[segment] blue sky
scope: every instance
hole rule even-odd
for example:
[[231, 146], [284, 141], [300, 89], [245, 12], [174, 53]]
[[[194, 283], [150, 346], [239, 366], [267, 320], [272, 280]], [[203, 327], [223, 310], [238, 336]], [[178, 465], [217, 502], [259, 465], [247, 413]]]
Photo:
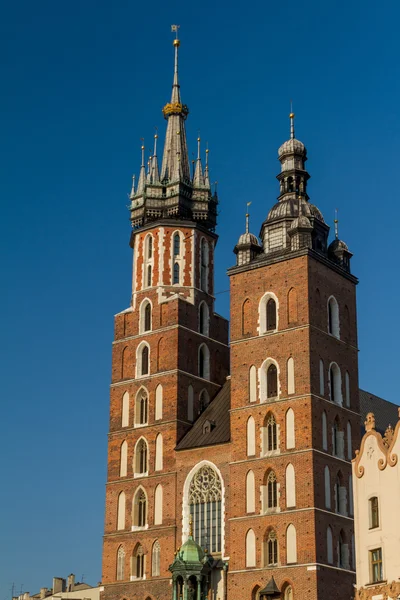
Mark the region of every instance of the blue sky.
[[[228, 1], [195, 3], [167, 2], [138, 3], [119, 0], [8, 2], [1, 2], [0, 43], [2, 93], [0, 97], [2, 232], [1, 238], [3, 291], [1, 298], [3, 353], [0, 365], [3, 394], [1, 449], [2, 488], [0, 518], [1, 539], [0, 600], [10, 597], [11, 582], [31, 593], [72, 571], [94, 585], [100, 579], [110, 371], [113, 315], [129, 305], [131, 260], [127, 200], [132, 174], [139, 171], [141, 136], [149, 145], [157, 126], [162, 140], [166, 126], [160, 110], [170, 96], [173, 62], [170, 23], [181, 24], [180, 80], [183, 100], [189, 105], [188, 136], [191, 152], [195, 152], [198, 129], [210, 148], [211, 177], [219, 182], [220, 211], [216, 279], [217, 293], [229, 289], [225, 270], [235, 262], [232, 250], [244, 226], [245, 203], [251, 201], [251, 229], [256, 233], [278, 194], [276, 149], [289, 136], [288, 107], [292, 97], [296, 116], [296, 134], [308, 147], [309, 193], [330, 224], [338, 207], [340, 234], [354, 254], [352, 270], [360, 279], [358, 302], [361, 387], [395, 402], [399, 401], [395, 381], [398, 364], [398, 230], [400, 219], [398, 182], [399, 128], [398, 101], [400, 93], [398, 27], [400, 8], [398, 2], [255, 1], [241, 4]], [[217, 310], [228, 317], [228, 293], [217, 294]]]

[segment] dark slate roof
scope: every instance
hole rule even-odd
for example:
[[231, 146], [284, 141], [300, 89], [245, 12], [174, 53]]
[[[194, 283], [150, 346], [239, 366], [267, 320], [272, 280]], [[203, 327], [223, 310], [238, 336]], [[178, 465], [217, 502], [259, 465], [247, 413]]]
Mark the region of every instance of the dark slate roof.
[[[181, 450], [218, 444], [225, 443], [230, 441], [230, 416], [229, 412], [230, 408], [230, 379], [227, 379], [222, 388], [204, 411], [195, 422], [192, 427], [177, 445], [176, 450]], [[203, 433], [203, 428], [208, 420], [211, 425], [209, 433]]]
[[362, 429], [364, 429], [363, 424], [366, 419], [366, 415], [370, 412], [374, 413], [376, 425], [376, 430], [383, 434], [390, 423], [394, 428], [399, 418], [398, 409], [398, 405], [394, 404], [366, 391], [359, 389], [361, 421]]

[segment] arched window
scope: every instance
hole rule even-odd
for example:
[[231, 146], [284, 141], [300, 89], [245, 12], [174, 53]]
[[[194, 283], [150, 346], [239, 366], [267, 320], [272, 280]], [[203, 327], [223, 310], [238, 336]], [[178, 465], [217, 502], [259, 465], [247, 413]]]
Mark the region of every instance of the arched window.
[[149, 265], [147, 267], [147, 274], [146, 285], [147, 287], [151, 287], [152, 283], [152, 267], [153, 266]]
[[294, 525], [290, 524], [286, 531], [286, 560], [287, 564], [292, 564], [297, 562], [297, 538], [296, 529]]
[[134, 579], [140, 579], [144, 578], [145, 572], [145, 558], [144, 551], [143, 547], [139, 544], [135, 549], [133, 554], [132, 561], [132, 575]]
[[124, 530], [125, 528], [125, 521], [126, 503], [126, 499], [125, 494], [123, 491], [119, 494], [118, 499], [117, 520], [117, 530]]
[[352, 460], [352, 431], [350, 422], [348, 420], [347, 425], [347, 456], [349, 461]]
[[146, 257], [147, 259], [151, 259], [153, 256], [153, 238], [151, 234], [149, 234], [146, 238]]
[[210, 552], [221, 552], [222, 544], [221, 545], [222, 514], [221, 510], [222, 492], [221, 480], [215, 470], [210, 465], [204, 465], [195, 473], [191, 481], [188, 494], [189, 511], [192, 518], [193, 536], [195, 540], [200, 546], [208, 548]]
[[132, 519], [134, 527], [145, 527], [147, 523], [147, 498], [145, 493], [143, 489], [139, 488], [136, 492], [133, 502], [133, 519]]
[[242, 308], [242, 335], [246, 335], [251, 334], [252, 328], [252, 303], [248, 297], [243, 303]]
[[125, 427], [129, 426], [129, 394], [130, 393], [126, 392], [123, 394], [122, 401], [122, 418], [121, 427]]
[[188, 409], [187, 414], [189, 422], [193, 422], [194, 418], [194, 394], [192, 385], [188, 385]]
[[155, 396], [156, 400], [155, 405], [155, 420], [160, 420], [162, 419], [163, 407], [163, 385], [159, 384], [156, 389]]
[[295, 477], [295, 473], [293, 465], [289, 463], [286, 468], [286, 508], [294, 508], [296, 505], [296, 498]]
[[117, 574], [116, 578], [118, 582], [124, 580], [125, 564], [125, 551], [122, 545], [118, 548], [117, 557]]
[[349, 513], [352, 517], [354, 513], [353, 498], [353, 483], [352, 475], [349, 475], [349, 484], [348, 482], [349, 490]]
[[179, 233], [175, 233], [173, 239], [173, 251], [174, 257], [179, 256], [180, 254], [180, 237]]
[[270, 331], [274, 331], [278, 329], [278, 309], [279, 307], [277, 297], [271, 292], [266, 292], [260, 301], [259, 306], [259, 331], [260, 335], [264, 334]]
[[125, 477], [127, 474], [127, 459], [128, 445], [126, 440], [124, 440], [121, 445], [120, 452], [120, 477]]
[[199, 414], [201, 414], [207, 407], [209, 403], [209, 396], [207, 391], [206, 390], [202, 390], [199, 397]]
[[368, 502], [369, 506], [369, 529], [373, 529], [379, 527], [379, 508], [378, 497], [375, 496], [370, 498]]
[[254, 532], [251, 528], [246, 535], [246, 550], [245, 554], [246, 558], [246, 567], [256, 567], [256, 541]]
[[330, 526], [328, 526], [327, 531], [327, 560], [328, 564], [333, 564], [333, 539], [332, 530]]
[[334, 455], [340, 458], [344, 458], [344, 432], [340, 430], [340, 425], [338, 417], [336, 417], [333, 425], [332, 432], [332, 439], [333, 455]]
[[204, 335], [208, 336], [209, 334], [209, 313], [207, 304], [205, 302], [201, 302], [199, 306], [199, 332]]
[[250, 456], [255, 456], [256, 452], [255, 443], [255, 423], [254, 419], [251, 415], [247, 421], [247, 455]]
[[147, 391], [142, 387], [138, 392], [136, 396], [135, 409], [135, 425], [142, 425], [147, 424], [148, 420], [148, 395]]
[[341, 379], [341, 375], [339, 367], [336, 363], [331, 363], [329, 373], [330, 393], [330, 397], [331, 401], [341, 406], [343, 402], [342, 400]]
[[129, 376], [128, 369], [129, 369], [128, 360], [129, 355], [127, 346], [125, 347], [122, 352], [121, 359], [121, 378], [123, 379], [128, 377]]
[[324, 378], [324, 363], [322, 359], [321, 358], [319, 362], [320, 368], [320, 379], [319, 377], [320, 385], [320, 390], [319, 392], [322, 397], [325, 395]]
[[209, 351], [208, 347], [204, 344], [202, 344], [199, 349], [198, 362], [198, 369], [199, 377], [206, 379], [210, 379], [210, 358]]
[[156, 438], [155, 460], [155, 471], [159, 471], [163, 469], [163, 438], [161, 433], [159, 433]]
[[140, 475], [147, 474], [148, 468], [148, 454], [147, 443], [145, 439], [141, 438], [137, 443], [135, 448], [134, 469], [135, 474]]
[[284, 600], [294, 600], [293, 589], [291, 585], [288, 585], [284, 590]]
[[325, 411], [323, 411], [322, 416], [322, 444], [323, 450], [327, 451], [328, 449], [328, 444], [327, 423], [327, 416]]
[[277, 483], [276, 476], [274, 471], [270, 471], [268, 475], [267, 482], [267, 509], [273, 509], [278, 507], [278, 496]]
[[260, 383], [260, 396], [261, 402], [265, 402], [270, 399], [274, 399], [278, 397], [278, 368], [276, 363], [273, 359], [269, 358], [264, 361], [259, 371]]
[[162, 524], [163, 518], [163, 488], [161, 484], [158, 484], [155, 490], [154, 507], [154, 525]]
[[143, 342], [137, 347], [137, 377], [149, 375], [150, 371], [149, 369], [150, 365], [149, 354], [149, 347], [147, 343]]
[[268, 535], [266, 542], [266, 550], [264, 558], [265, 562], [265, 566], [272, 566], [278, 564], [278, 543], [276, 534], [274, 530], [271, 530]]
[[325, 506], [327, 509], [331, 509], [331, 486], [330, 475], [330, 471], [328, 466], [325, 466], [324, 473], [324, 477], [325, 499]]
[[252, 402], [256, 402], [257, 398], [257, 375], [256, 368], [253, 364], [250, 368], [249, 373], [249, 400], [252, 404]]
[[180, 282], [180, 270], [179, 263], [175, 262], [174, 264], [173, 275], [173, 284], [179, 284]]
[[158, 540], [156, 540], [153, 545], [152, 552], [152, 575], [153, 577], [160, 576], [160, 567], [161, 549], [160, 544]]
[[152, 306], [149, 300], [146, 299], [141, 302], [140, 308], [140, 312], [139, 310], [140, 315], [139, 320], [139, 333], [143, 333], [149, 331], [151, 331], [152, 327]]
[[251, 469], [246, 476], [246, 513], [255, 513], [255, 480], [254, 473]]
[[346, 538], [344, 533], [342, 529], [339, 535], [339, 554], [338, 558], [339, 560], [339, 564], [338, 566], [342, 568], [347, 569], [349, 568], [349, 552], [348, 545], [346, 542]]
[[277, 383], [277, 369], [275, 365], [274, 364], [270, 364], [267, 371], [267, 397], [270, 398], [276, 397], [278, 392]]
[[350, 377], [348, 371], [346, 371], [345, 376], [345, 396], [346, 406], [349, 407], [350, 407]]
[[278, 449], [278, 445], [277, 426], [275, 418], [273, 414], [269, 413], [266, 417], [264, 423], [264, 436], [265, 436], [263, 445], [264, 453], [275, 451]]
[[297, 296], [297, 292], [295, 288], [291, 288], [289, 291], [288, 296], [288, 321], [289, 325], [292, 324], [297, 323], [298, 319], [298, 311]]
[[275, 330], [277, 321], [276, 316], [276, 303], [274, 299], [273, 298], [269, 298], [266, 305], [266, 330], [269, 331]]
[[336, 478], [335, 491], [335, 511], [340, 514], [347, 516], [347, 490], [343, 482], [343, 476], [340, 470]]
[[200, 244], [200, 289], [206, 292], [208, 291], [208, 277], [209, 255], [208, 244], [203, 237]]
[[335, 298], [331, 296], [328, 301], [328, 332], [336, 337], [340, 340], [339, 321], [339, 307], [337, 302]]
[[293, 409], [290, 408], [286, 413], [286, 448], [291, 449], [295, 448], [295, 415]]
[[290, 357], [287, 362], [287, 380], [288, 394], [294, 394], [295, 392], [295, 386], [294, 365], [294, 361], [293, 357]]

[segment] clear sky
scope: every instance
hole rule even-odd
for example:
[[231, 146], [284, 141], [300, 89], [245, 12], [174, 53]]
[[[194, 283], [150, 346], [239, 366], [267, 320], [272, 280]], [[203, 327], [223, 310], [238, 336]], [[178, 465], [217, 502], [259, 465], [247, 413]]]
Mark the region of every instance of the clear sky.
[[0, 98], [2, 231], [1, 235], [3, 292], [0, 297], [2, 324], [2, 400], [0, 534], [0, 600], [10, 597], [11, 586], [35, 593], [42, 586], [51, 586], [52, 576], [67, 576], [71, 571], [93, 584], [100, 580], [113, 315], [129, 305], [131, 277], [130, 228], [127, 207], [132, 174], [139, 169], [141, 136], [148, 147], [158, 126], [162, 143], [165, 125], [160, 109], [170, 98], [173, 63], [171, 23], [181, 24], [180, 80], [183, 101], [189, 105], [188, 136], [191, 152], [195, 152], [198, 129], [210, 146], [211, 177], [219, 182], [220, 211], [216, 277], [217, 311], [228, 317], [227, 268], [234, 263], [233, 247], [244, 227], [245, 202], [251, 201], [251, 228], [256, 234], [278, 194], [276, 149], [289, 135], [288, 113], [292, 97], [296, 116], [296, 135], [308, 147], [309, 193], [330, 224], [338, 207], [340, 234], [354, 254], [352, 269], [360, 279], [358, 294], [360, 386], [395, 402], [399, 401], [397, 385], [400, 287], [398, 261], [399, 209], [399, 34], [400, 4], [396, 1], [275, 1], [135, 2], [126, 0], [2, 1], [0, 22], [1, 92]]

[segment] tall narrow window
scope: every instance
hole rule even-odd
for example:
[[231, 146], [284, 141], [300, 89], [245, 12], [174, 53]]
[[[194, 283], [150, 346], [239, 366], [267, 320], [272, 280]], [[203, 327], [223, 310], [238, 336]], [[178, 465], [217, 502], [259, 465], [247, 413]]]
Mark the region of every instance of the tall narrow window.
[[291, 288], [288, 294], [288, 322], [289, 324], [293, 324], [297, 322], [298, 320], [298, 315], [297, 296], [297, 292], [295, 288]]
[[325, 466], [324, 473], [324, 477], [325, 499], [325, 506], [327, 509], [331, 509], [331, 488], [330, 475], [330, 471], [328, 466]]
[[174, 257], [180, 255], [180, 237], [179, 233], [175, 233], [174, 235], [173, 242], [173, 251]]
[[176, 262], [174, 263], [173, 278], [173, 284], [179, 284], [180, 282], [180, 268], [178, 263]]
[[205, 302], [201, 302], [199, 308], [199, 332], [203, 334], [208, 336], [209, 332], [209, 313], [207, 304]]
[[161, 549], [160, 544], [158, 540], [156, 540], [153, 545], [152, 554], [152, 575], [153, 577], [160, 576], [160, 565]]
[[192, 518], [193, 525], [193, 536], [195, 540], [200, 546], [208, 548], [210, 552], [221, 552], [222, 546], [222, 510], [221, 506], [222, 498], [222, 487], [220, 478], [214, 469], [208, 465], [203, 465], [194, 475], [190, 484], [188, 496], [189, 511]]
[[117, 521], [117, 530], [124, 530], [125, 528], [125, 519], [126, 503], [126, 499], [125, 494], [123, 491], [119, 494], [118, 499]]
[[248, 419], [247, 424], [247, 455], [250, 456], [254, 456], [256, 452], [255, 447], [255, 423], [254, 419], [251, 415]]
[[369, 499], [369, 528], [371, 529], [379, 527], [379, 510], [378, 497], [375, 496]]
[[271, 530], [268, 536], [267, 543], [267, 565], [270, 566], [278, 564], [278, 544], [276, 535], [275, 531]]
[[145, 559], [143, 547], [140, 544], [135, 551], [133, 557], [133, 576], [138, 579], [142, 579], [144, 576], [144, 559]]
[[148, 467], [148, 458], [147, 445], [146, 441], [142, 437], [138, 442], [135, 449], [135, 474], [146, 474]]
[[267, 481], [267, 508], [270, 509], [277, 508], [278, 504], [277, 482], [275, 472], [271, 471], [268, 476]]
[[286, 448], [291, 449], [295, 448], [295, 415], [293, 409], [289, 408], [286, 414]]
[[290, 395], [295, 393], [295, 384], [294, 365], [294, 361], [293, 357], [290, 357], [287, 362], [287, 380], [288, 394]]
[[161, 484], [158, 484], [155, 490], [154, 505], [154, 525], [162, 524], [163, 520], [163, 488]]
[[348, 460], [352, 460], [352, 431], [350, 422], [347, 422], [347, 456]]
[[325, 410], [322, 414], [322, 444], [323, 450], [328, 450], [328, 443], [327, 422], [327, 416]]
[[338, 560], [340, 568], [348, 569], [349, 567], [349, 554], [348, 545], [346, 542], [345, 534], [342, 530], [339, 535], [339, 557], [338, 555], [339, 562]]
[[162, 384], [159, 384], [156, 389], [155, 395], [156, 399], [155, 408], [155, 420], [160, 420], [162, 419], [163, 409], [163, 388]]
[[151, 305], [149, 301], [145, 306], [144, 311], [144, 331], [146, 332], [151, 330]]
[[208, 265], [209, 261], [208, 250], [208, 245], [205, 239], [203, 237], [200, 245], [200, 286], [203, 291], [208, 292]]
[[208, 347], [204, 344], [202, 344], [199, 349], [198, 365], [198, 369], [199, 377], [207, 379], [211, 378], [210, 377], [210, 360]]
[[270, 298], [267, 303], [266, 306], [266, 330], [268, 331], [275, 330], [277, 321], [276, 316], [276, 303], [274, 299]]
[[277, 396], [278, 394], [277, 372], [277, 368], [274, 364], [270, 364], [267, 371], [267, 398], [272, 398]]
[[290, 524], [287, 529], [286, 534], [286, 558], [287, 564], [293, 564], [297, 562], [297, 536], [295, 526], [292, 524]]
[[254, 473], [251, 469], [246, 476], [246, 512], [251, 513], [255, 512], [255, 480]]
[[133, 514], [133, 525], [137, 527], [144, 527], [147, 522], [147, 500], [146, 495], [143, 489], [139, 488], [135, 495], [134, 499]]
[[128, 445], [126, 440], [125, 439], [121, 445], [120, 452], [120, 476], [123, 477], [127, 475], [127, 459]]
[[328, 526], [327, 531], [327, 560], [328, 564], [333, 564], [333, 537], [332, 530], [330, 526]]
[[332, 295], [328, 301], [328, 330], [330, 334], [340, 339], [339, 328], [339, 307], [336, 299]]
[[324, 373], [324, 363], [322, 359], [321, 358], [319, 362], [320, 368], [320, 390], [319, 392], [321, 396], [324, 396], [325, 394]]
[[345, 394], [346, 406], [349, 407], [350, 407], [350, 377], [348, 371], [346, 371], [345, 376]]
[[147, 287], [151, 287], [152, 283], [152, 267], [153, 266], [149, 265], [147, 267], [147, 274], [146, 272], [147, 279], [146, 283]]
[[295, 477], [295, 473], [293, 465], [289, 463], [286, 468], [286, 508], [294, 508], [296, 505], [296, 498]]
[[257, 398], [257, 373], [256, 368], [253, 364], [250, 368], [249, 373], [249, 400], [251, 403], [256, 402]]
[[251, 528], [246, 535], [246, 562], [245, 560], [246, 567], [256, 567], [256, 549], [255, 545], [256, 543], [254, 531]]
[[147, 424], [148, 418], [148, 396], [147, 391], [142, 387], [136, 395], [135, 410], [135, 425], [142, 425]]
[[121, 545], [118, 549], [117, 556], [117, 578], [116, 576], [117, 581], [121, 581], [124, 580], [125, 562], [125, 553], [124, 549]]
[[155, 470], [160, 472], [163, 468], [163, 438], [161, 433], [159, 433], [156, 438], [156, 442], [155, 461]]
[[342, 405], [342, 393], [341, 386], [342, 388], [341, 377], [341, 373], [339, 368], [336, 363], [332, 363], [329, 370], [330, 396], [331, 401], [339, 405]]
[[277, 426], [275, 418], [273, 414], [270, 414], [267, 421], [267, 450], [268, 452], [277, 450]]
[[145, 345], [142, 350], [141, 357], [141, 375], [148, 375], [149, 373], [149, 350], [148, 346]]
[[129, 426], [129, 394], [130, 393], [126, 392], [123, 394], [122, 401], [122, 420], [121, 424], [123, 428]]
[[206, 390], [202, 390], [199, 397], [199, 414], [201, 414], [207, 407], [209, 403], [209, 396], [207, 391]]
[[146, 237], [147, 245], [147, 259], [151, 259], [153, 255], [153, 239], [151, 235], [148, 235], [147, 239]]
[[369, 556], [371, 579], [371, 583], [375, 583], [383, 581], [383, 574], [382, 553], [382, 549], [378, 548], [373, 550], [369, 551]]

